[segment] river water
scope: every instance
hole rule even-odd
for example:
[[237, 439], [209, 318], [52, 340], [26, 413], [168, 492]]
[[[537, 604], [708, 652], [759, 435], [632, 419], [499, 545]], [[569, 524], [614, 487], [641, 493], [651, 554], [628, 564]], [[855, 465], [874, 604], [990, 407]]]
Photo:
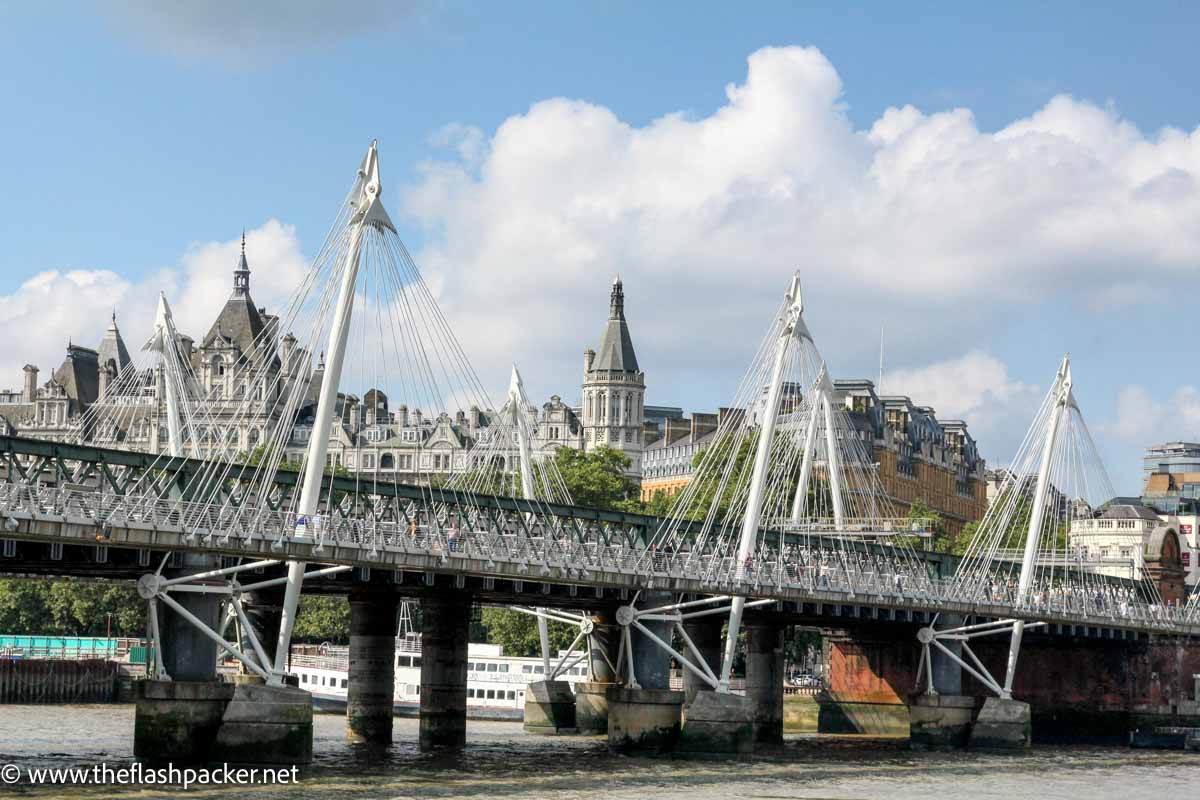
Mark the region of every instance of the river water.
[[[0, 796], [47, 798], [170, 797], [225, 797], [301, 800], [323, 798], [554, 798], [590, 796], [634, 800], [654, 797], [694, 800], [878, 798], [892, 800], [915, 798], [962, 799], [1111, 800], [1200, 798], [1200, 754], [1089, 747], [1037, 747], [1025, 755], [988, 755], [969, 753], [911, 753], [903, 742], [790, 735], [784, 748], [750, 762], [708, 762], [610, 756], [602, 738], [532, 736], [524, 734], [519, 724], [503, 722], [468, 722], [468, 750], [454, 756], [432, 756], [418, 753], [416, 719], [397, 719], [393, 747], [383, 756], [346, 743], [342, 716], [316, 716], [313, 765], [301, 774], [298, 786], [191, 787], [187, 792], [150, 787], [40, 787], [0, 784]], [[32, 768], [107, 765], [115, 767], [132, 763], [133, 705], [99, 706], [0, 706], [0, 763]]]

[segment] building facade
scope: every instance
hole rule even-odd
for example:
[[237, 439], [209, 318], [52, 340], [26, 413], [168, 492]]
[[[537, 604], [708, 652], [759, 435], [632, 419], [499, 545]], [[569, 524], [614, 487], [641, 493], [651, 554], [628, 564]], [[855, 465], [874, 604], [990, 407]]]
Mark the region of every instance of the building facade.
[[[250, 271], [244, 244], [233, 274], [231, 294], [204, 336], [198, 340], [179, 333], [178, 346], [206, 408], [205, 419], [194, 428], [196, 440], [184, 442], [189, 452], [204, 456], [250, 456], [281, 426], [286, 397], [297, 391], [303, 398], [287, 420], [285, 458], [299, 463], [312, 436], [318, 390], [324, 370], [323, 356], [314, 361], [289, 332], [280, 337], [278, 318], [252, 301]], [[114, 316], [95, 350], [70, 343], [62, 364], [39, 386], [39, 367], [26, 364], [22, 390], [0, 390], [0, 433], [64, 441], [89, 441], [111, 447], [149, 452], [167, 451], [166, 387], [160, 367], [140, 370], [133, 363]], [[490, 455], [505, 458], [504, 445], [493, 441], [497, 427], [496, 411], [477, 408], [431, 412], [401, 404], [393, 407], [385, 393], [373, 387], [360, 396], [340, 392], [329, 436], [327, 466], [401, 482], [422, 482], [472, 470], [475, 447], [486, 444]], [[612, 285], [608, 315], [598, 352], [588, 350], [580, 407], [571, 407], [555, 394], [544, 405], [522, 409], [535, 434], [534, 457], [551, 459], [559, 448], [589, 449], [609, 445], [631, 456], [631, 474], [640, 477], [645, 380], [636, 359], [625, 316], [623, 288], [618, 278]], [[518, 458], [515, 440], [507, 457]]]
[[1187, 583], [1192, 586], [1200, 586], [1200, 443], [1184, 442], [1169, 442], [1148, 448], [1143, 460], [1145, 480], [1141, 502], [1155, 511], [1161, 519], [1173, 521], [1177, 526]]
[[[880, 482], [900, 514], [907, 514], [912, 504], [920, 500], [939, 515], [947, 531], [955, 535], [967, 523], [982, 518], [987, 502], [986, 465], [965, 422], [958, 420], [938, 420], [932, 407], [914, 405], [907, 396], [878, 396], [870, 379], [834, 380], [834, 401], [844, 404], [852, 428], [875, 456]], [[659, 492], [675, 495], [691, 480], [695, 456], [712, 437], [715, 430], [735, 409], [722, 409], [716, 414], [693, 414], [690, 420], [667, 420], [661, 432], [654, 430], [654, 439], [646, 445], [642, 497], [646, 501]]]

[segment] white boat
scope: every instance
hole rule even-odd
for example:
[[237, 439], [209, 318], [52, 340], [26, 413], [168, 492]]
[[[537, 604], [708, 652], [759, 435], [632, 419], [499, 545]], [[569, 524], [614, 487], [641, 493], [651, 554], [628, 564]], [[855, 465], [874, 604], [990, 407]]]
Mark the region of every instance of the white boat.
[[[470, 642], [468, 650], [467, 718], [522, 720], [526, 688], [529, 683], [546, 679], [546, 668], [541, 657], [506, 656], [501, 645]], [[290, 671], [299, 677], [299, 687], [312, 693], [315, 709], [321, 711], [344, 711], [347, 703], [348, 683], [348, 647], [322, 645], [315, 654], [310, 647], [297, 646], [292, 649]], [[407, 633], [396, 637], [395, 678], [393, 712], [400, 716], [417, 716], [420, 700], [421, 648], [419, 634]], [[552, 671], [560, 662], [568, 666], [557, 678], [570, 684], [587, 679], [588, 666], [585, 651], [560, 651], [551, 662]]]

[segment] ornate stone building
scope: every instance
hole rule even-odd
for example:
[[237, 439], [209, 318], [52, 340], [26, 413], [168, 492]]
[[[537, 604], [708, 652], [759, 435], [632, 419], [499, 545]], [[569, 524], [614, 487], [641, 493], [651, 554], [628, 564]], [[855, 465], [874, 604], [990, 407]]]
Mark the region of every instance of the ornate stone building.
[[609, 316], [602, 334], [598, 350], [586, 349], [584, 355], [584, 373], [582, 391], [583, 445], [585, 449], [606, 446], [622, 451], [631, 459], [630, 474], [638, 476], [642, 475], [643, 427], [645, 386], [645, 375], [639, 368], [624, 312], [624, 296], [622, 283], [618, 275], [613, 281], [610, 302]]
[[[300, 461], [313, 434], [317, 390], [324, 368], [323, 357], [314, 361], [289, 332], [279, 337], [279, 319], [254, 303], [244, 241], [234, 272], [231, 294], [202, 340], [179, 334], [179, 347], [206, 402], [208, 417], [196, 430], [197, 441], [186, 443], [191, 452], [232, 456], [252, 454], [278, 425], [286, 397], [294, 390], [305, 392], [290, 424], [286, 453], [288, 460]], [[91, 441], [108, 446], [150, 452], [166, 451], [165, 380], [159, 369], [136, 370], [114, 316], [96, 350], [69, 343], [65, 359], [48, 381], [38, 386], [39, 368], [27, 364], [23, 389], [0, 391], [0, 433], [68, 441]], [[431, 414], [402, 404], [393, 408], [384, 392], [373, 387], [361, 395], [341, 394], [330, 432], [328, 465], [389, 480], [418, 481], [470, 470], [476, 445], [493, 445], [496, 412], [476, 408]], [[553, 396], [539, 409], [531, 405], [523, 410], [536, 433], [535, 456], [550, 457], [561, 447], [580, 449], [609, 444], [630, 454], [639, 475], [644, 378], [638, 367], [623, 312], [623, 293], [619, 279], [613, 283], [609, 313], [598, 356], [589, 350], [583, 397], [592, 403], [591, 416]], [[517, 458], [515, 441], [509, 458]]]
[[[987, 507], [986, 466], [963, 420], [938, 420], [932, 407], [914, 405], [907, 396], [878, 396], [870, 380], [838, 380], [834, 382], [835, 397], [844, 404], [854, 431], [875, 456], [882, 486], [903, 514], [918, 499], [939, 514], [947, 530], [956, 534], [967, 522], [981, 518]], [[645, 448], [645, 472], [642, 483], [642, 500], [649, 500], [658, 492], [675, 495], [691, 480], [694, 456], [713, 438], [713, 431], [734, 410], [722, 409], [716, 414], [694, 413], [690, 419], [671, 420]]]

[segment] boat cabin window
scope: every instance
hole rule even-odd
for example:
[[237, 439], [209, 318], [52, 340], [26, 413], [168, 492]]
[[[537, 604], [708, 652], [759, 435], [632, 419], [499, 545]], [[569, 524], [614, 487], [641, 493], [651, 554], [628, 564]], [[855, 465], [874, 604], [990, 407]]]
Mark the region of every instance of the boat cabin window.
[[348, 685], [348, 679], [341, 679], [341, 688], [345, 689]]
[[522, 664], [522, 673], [532, 673], [532, 665], [528, 664]]
[[486, 672], [497, 672], [499, 664], [494, 663], [488, 663], [486, 666]]

